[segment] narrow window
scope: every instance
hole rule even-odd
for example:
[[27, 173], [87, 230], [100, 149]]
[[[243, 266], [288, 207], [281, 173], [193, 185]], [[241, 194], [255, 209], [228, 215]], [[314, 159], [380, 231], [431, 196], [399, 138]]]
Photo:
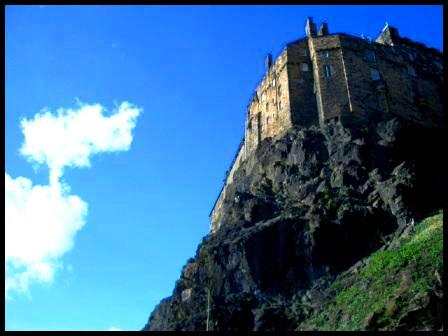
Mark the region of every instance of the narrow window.
[[278, 88], [278, 95], [281, 96], [281, 85], [279, 85]]
[[380, 72], [376, 69], [371, 68], [370, 71], [371, 75], [371, 79], [374, 81], [380, 80], [381, 76], [380, 77]]
[[267, 101], [266, 106], [266, 110], [267, 112], [269, 108], [269, 104]]
[[329, 58], [330, 54], [328, 50], [324, 50], [326, 51], [321, 51], [320, 53], [321, 57], [325, 58]]
[[301, 71], [306, 72], [310, 71], [309, 70], [309, 67], [307, 63], [302, 63], [301, 66]]
[[330, 78], [332, 75], [332, 70], [330, 65], [324, 65], [324, 74], [326, 78]]
[[267, 117], [266, 122], [266, 124], [269, 124], [270, 119], [271, 118]]
[[374, 51], [372, 50], [367, 50], [366, 53], [366, 57], [367, 61], [371, 62], [375, 62], [376, 60], [376, 56]]
[[282, 110], [282, 103], [283, 102], [279, 101], [279, 110]]
[[415, 77], [416, 76], [416, 72], [414, 68], [413, 67], [408, 65], [407, 68], [407, 73], [411, 76]]

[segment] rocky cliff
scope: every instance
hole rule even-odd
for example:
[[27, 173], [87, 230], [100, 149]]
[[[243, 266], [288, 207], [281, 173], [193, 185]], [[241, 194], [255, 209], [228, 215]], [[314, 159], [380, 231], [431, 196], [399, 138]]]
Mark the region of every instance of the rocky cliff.
[[[429, 285], [413, 294], [407, 290], [422, 277], [436, 287], [442, 271], [440, 264], [433, 269], [409, 268], [409, 261], [396, 269], [397, 275], [387, 280], [391, 284], [407, 279], [413, 283], [400, 289], [408, 294], [406, 300], [411, 300], [425, 291], [424, 303], [411, 305], [414, 312], [423, 310], [427, 317], [416, 321], [407, 315], [404, 308], [397, 309], [397, 321], [383, 322], [383, 313], [393, 305], [388, 293], [371, 293], [384, 299], [364, 315], [355, 317], [343, 303], [343, 298], [356, 301], [357, 292], [343, 293], [351, 288], [366, 292], [383, 270], [369, 271], [369, 265], [379, 251], [399, 250], [418, 222], [442, 208], [444, 186], [442, 152], [443, 129], [429, 129], [395, 118], [370, 121], [368, 125], [346, 126], [335, 120], [322, 127], [314, 126], [302, 129], [292, 129], [278, 139], [265, 139], [235, 173], [234, 183], [228, 186], [222, 209], [221, 227], [216, 234], [206, 236], [198, 247], [196, 255], [187, 262], [171, 296], [162, 300], [152, 313], [143, 330], [241, 330], [388, 329], [441, 329], [441, 289], [430, 291]], [[437, 251], [429, 258], [438, 258]], [[417, 256], [421, 250], [413, 250]], [[342, 305], [338, 311], [336, 302]]]

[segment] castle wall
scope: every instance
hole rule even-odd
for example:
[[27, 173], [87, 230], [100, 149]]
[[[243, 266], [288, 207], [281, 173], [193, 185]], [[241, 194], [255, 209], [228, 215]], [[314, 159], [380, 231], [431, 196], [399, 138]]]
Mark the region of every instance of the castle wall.
[[314, 91], [314, 81], [313, 70], [307, 39], [302, 39], [294, 43], [288, 45], [287, 52], [288, 65], [287, 65], [290, 102], [290, 106], [291, 120], [292, 124], [300, 126], [308, 126], [318, 122], [317, 112], [316, 97]]
[[245, 158], [246, 152], [245, 144], [245, 140], [243, 139], [234, 161], [230, 169], [227, 173], [224, 183], [224, 185], [218, 197], [210, 215], [211, 217], [211, 231], [214, 232], [219, 228], [220, 224], [219, 219], [223, 203], [226, 193], [227, 186], [233, 183], [233, 179], [235, 171], [237, 170]]
[[[411, 106], [406, 109], [397, 105], [397, 113], [403, 117], [413, 119], [432, 127], [443, 127], [443, 96], [442, 92], [443, 82], [443, 59], [441, 53], [409, 40], [401, 38], [393, 44], [401, 59], [401, 67], [396, 69], [403, 73], [406, 80], [400, 85], [406, 89], [401, 88], [401, 95], [408, 95]], [[393, 87], [394, 91], [398, 93], [400, 87]], [[389, 77], [392, 73], [386, 73]]]
[[333, 118], [340, 115], [349, 113], [352, 109], [347, 85], [345, 69], [339, 35], [328, 35], [309, 38], [308, 41], [313, 67], [314, 81], [319, 119], [321, 123], [328, 119]]
[[[341, 34], [340, 38], [351, 106], [353, 114], [362, 118], [374, 114], [394, 113], [402, 117], [428, 124], [441, 124], [437, 116], [441, 116], [443, 112], [440, 96], [442, 74], [433, 56], [424, 49], [419, 51], [411, 50], [395, 41], [394, 46], [386, 45]], [[421, 108], [417, 99], [421, 100]]]
[[246, 141], [246, 152], [248, 153], [254, 150], [262, 140], [268, 137], [274, 137], [284, 130], [291, 127], [291, 122], [288, 83], [287, 58], [287, 53], [285, 49], [266, 72], [262, 80], [256, 89], [252, 100], [248, 107], [247, 116], [245, 137]]
[[[376, 114], [389, 112], [391, 107], [390, 94], [387, 90], [388, 84], [402, 81], [403, 79], [399, 73], [395, 74], [392, 78], [386, 78], [382, 75], [388, 67], [395, 66], [389, 62], [394, 57], [391, 55], [384, 55], [382, 48], [366, 40], [344, 35], [340, 37], [346, 77], [346, 83], [349, 94], [352, 115], [360, 119]], [[403, 101], [401, 103], [405, 104], [407, 102]]]
[[246, 152], [245, 139], [243, 138], [235, 158], [228, 172], [224, 181], [224, 185], [220, 192], [213, 209], [210, 214], [211, 220], [210, 224], [212, 233], [219, 229], [220, 224], [219, 217], [221, 213], [221, 209], [226, 195], [227, 186], [233, 182], [233, 177], [236, 171], [244, 160], [246, 156]]
[[[395, 39], [393, 46], [386, 44], [377, 43], [344, 34], [338, 34], [311, 38], [309, 40], [310, 51], [313, 65], [319, 119], [321, 122], [337, 116], [347, 116], [358, 121], [375, 114], [393, 113], [405, 118], [417, 121], [432, 126], [440, 125], [443, 121], [442, 90], [442, 58], [428, 48], [404, 44]], [[326, 76], [326, 66], [331, 68], [331, 77]]]
[[225, 188], [227, 184], [225, 184], [218, 197], [210, 215], [210, 230], [213, 234], [218, 228], [219, 230], [220, 225], [219, 216], [220, 216], [224, 198], [225, 196]]
[[288, 57], [287, 50], [285, 49], [267, 71], [255, 91], [247, 110], [246, 125], [245, 129], [244, 142], [237, 154], [236, 158], [227, 174], [224, 185], [216, 202], [211, 213], [211, 228], [212, 232], [218, 229], [220, 224], [219, 217], [226, 192], [227, 186], [233, 182], [233, 175], [247, 155], [254, 151], [260, 142], [267, 137], [273, 137], [288, 129], [292, 126], [290, 107], [290, 96], [288, 72]]

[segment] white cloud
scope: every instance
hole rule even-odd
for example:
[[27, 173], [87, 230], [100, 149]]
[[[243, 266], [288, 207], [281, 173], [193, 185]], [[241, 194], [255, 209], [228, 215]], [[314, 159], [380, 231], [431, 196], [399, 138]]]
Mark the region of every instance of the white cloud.
[[69, 194], [66, 188], [58, 183], [46, 186], [38, 185], [33, 185], [29, 179], [21, 177], [14, 179], [5, 172], [5, 252], [6, 294], [12, 290], [26, 291], [31, 281], [51, 282], [60, 257], [72, 248], [74, 236], [84, 225], [87, 212], [87, 204], [77, 196]]
[[21, 124], [25, 139], [21, 152], [32, 163], [45, 164], [49, 167], [50, 181], [49, 185], [33, 185], [32, 180], [22, 177], [13, 178], [5, 171], [5, 294], [8, 298], [11, 291], [26, 292], [32, 282], [51, 283], [56, 270], [62, 266], [61, 257], [73, 247], [76, 234], [85, 224], [88, 208], [87, 203], [77, 196], [70, 194], [70, 186], [60, 181], [65, 166], [81, 167], [90, 167], [90, 155], [98, 153], [129, 150], [132, 140], [132, 130], [135, 126], [137, 117], [141, 110], [124, 101], [111, 116], [103, 116], [104, 108], [100, 105], [92, 105], [80, 104], [79, 110], [59, 109], [56, 116], [49, 111], [44, 111], [35, 115], [31, 120], [22, 119]]
[[19, 151], [32, 163], [47, 164], [53, 181], [59, 178], [62, 174], [63, 167], [90, 167], [90, 155], [102, 152], [123, 151], [129, 150], [132, 140], [132, 131], [136, 124], [136, 119], [142, 111], [127, 102], [123, 102], [112, 116], [103, 116], [105, 109], [100, 105], [85, 105], [81, 104], [79, 110], [65, 109], [58, 109], [55, 117], [48, 109], [36, 114], [32, 120], [22, 119], [21, 126], [26, 140]]

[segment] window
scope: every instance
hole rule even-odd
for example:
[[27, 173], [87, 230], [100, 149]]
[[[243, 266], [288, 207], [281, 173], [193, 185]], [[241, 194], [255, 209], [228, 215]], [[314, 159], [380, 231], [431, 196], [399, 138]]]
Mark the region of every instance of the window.
[[301, 66], [301, 71], [306, 72], [310, 71], [309, 70], [309, 67], [307, 63], [302, 63]]
[[269, 104], [267, 101], [266, 106], [266, 110], [267, 112], [269, 108]]
[[324, 50], [326, 51], [321, 51], [320, 53], [321, 57], [325, 58], [329, 58], [330, 54], [328, 50]]
[[370, 71], [371, 75], [371, 79], [374, 81], [380, 80], [381, 78], [380, 72], [376, 69], [371, 68]]
[[332, 77], [332, 69], [330, 65], [324, 65], [324, 74], [326, 78], [328, 78]]
[[268, 116], [266, 119], [266, 124], [269, 124], [270, 120], [270, 119]]
[[416, 72], [414, 68], [413, 67], [408, 65], [407, 68], [407, 73], [411, 76], [415, 77], [416, 76]]
[[279, 85], [278, 88], [278, 95], [281, 96], [281, 85]]
[[376, 56], [374, 51], [372, 50], [367, 50], [366, 53], [366, 60], [370, 62], [375, 62], [376, 60]]
[[272, 80], [272, 85], [275, 86], [276, 81], [275, 80], [275, 76]]
[[279, 101], [279, 110], [282, 110], [282, 103], [283, 102]]

